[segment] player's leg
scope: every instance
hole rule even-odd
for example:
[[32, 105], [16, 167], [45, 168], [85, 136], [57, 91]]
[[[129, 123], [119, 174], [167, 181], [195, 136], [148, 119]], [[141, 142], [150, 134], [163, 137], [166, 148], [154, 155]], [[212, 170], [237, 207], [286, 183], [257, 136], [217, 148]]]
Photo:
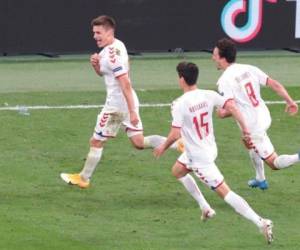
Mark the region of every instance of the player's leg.
[[102, 155], [104, 142], [103, 142], [92, 137], [90, 140], [90, 149], [84, 164], [83, 168], [79, 174], [77, 173], [73, 174], [63, 173], [60, 175], [63, 180], [69, 184], [76, 185], [82, 188], [88, 188], [90, 184], [90, 180], [96, 168], [96, 167], [100, 160]]
[[215, 190], [220, 197], [228, 204], [239, 214], [243, 216], [245, 218], [253, 222], [260, 230], [264, 235], [265, 236], [268, 243], [271, 243], [273, 239], [272, 229], [273, 225], [272, 221], [267, 219], [264, 219], [255, 212], [243, 198], [231, 190], [230, 189], [228, 185], [224, 182], [219, 185], [219, 186], [215, 188]]
[[[125, 128], [127, 135], [131, 142], [134, 147], [141, 150], [141, 149], [150, 148], [155, 148], [166, 141], [166, 137], [165, 137], [158, 135], [152, 135], [144, 137], [143, 132], [143, 128], [141, 120], [139, 115], [137, 112], [140, 123], [139, 122], [135, 128], [130, 122], [129, 117], [126, 117], [126, 118], [123, 123], [122, 123]], [[181, 139], [178, 140], [169, 147], [183, 153], [184, 147], [182, 142]]]
[[[166, 141], [166, 137], [158, 135], [152, 135], [144, 137], [144, 147], [147, 148], [155, 148], [160, 145]], [[182, 152], [184, 151], [184, 147], [181, 139], [179, 139], [169, 147], [172, 149], [174, 149], [180, 152]]]
[[172, 167], [172, 172], [173, 176], [177, 178], [177, 180], [181, 182], [190, 195], [195, 199], [199, 206], [202, 212], [202, 214], [201, 219], [204, 221], [209, 218], [212, 218], [215, 214], [215, 212], [210, 206], [203, 195], [198, 186], [196, 182], [190, 173], [192, 170], [188, 169], [186, 165], [183, 162], [185, 161], [186, 157], [184, 153], [183, 153]]
[[298, 153], [291, 155], [280, 155], [278, 156], [274, 149], [274, 148], [267, 134], [266, 133], [259, 138], [258, 139], [260, 140], [255, 141], [255, 138], [254, 141], [253, 139], [255, 148], [254, 149], [263, 160], [274, 170], [276, 170], [286, 168], [291, 166], [296, 163], [300, 162], [300, 157], [299, 153]]
[[88, 154], [84, 165], [82, 171], [81, 169], [80, 175], [82, 178], [84, 180], [89, 182], [97, 166], [97, 165], [101, 159], [102, 156], [103, 148], [105, 141], [98, 140], [93, 137], [92, 137], [90, 141], [90, 149]]
[[265, 161], [272, 169], [277, 170], [287, 168], [291, 166], [296, 163], [300, 162], [300, 153], [295, 154], [291, 155], [279, 155], [279, 157], [275, 151], [271, 156], [266, 159], [265, 160]]
[[127, 135], [132, 144], [135, 148], [140, 150], [144, 149], [144, 140], [143, 131], [141, 130], [142, 131], [137, 131], [129, 129], [125, 129], [127, 130]]
[[[136, 126], [133, 126], [130, 121], [130, 117], [128, 112], [126, 113], [123, 121], [122, 124], [125, 129], [130, 140], [135, 148], [140, 149], [151, 148], [155, 148], [159, 145], [166, 141], [166, 137], [165, 137], [158, 135], [153, 135], [145, 136], [144, 138], [142, 131], [143, 131], [143, 127], [141, 118], [139, 112], [139, 101], [135, 91], [133, 91], [133, 95], [135, 104], [135, 111], [137, 115], [139, 122]], [[178, 140], [169, 148], [176, 149], [180, 152], [184, 152], [184, 147], [181, 139]]]
[[263, 190], [267, 189], [268, 188], [268, 184], [265, 177], [264, 164], [263, 160], [260, 157], [254, 150], [255, 149], [250, 149], [249, 151], [249, 155], [256, 174], [255, 178], [252, 179], [248, 181], [248, 185], [253, 188], [255, 188], [257, 187]]
[[121, 114], [115, 113], [109, 113], [102, 109], [102, 112], [98, 115], [94, 133], [90, 141], [90, 149], [83, 167], [80, 173], [71, 174], [65, 173], [61, 173], [61, 177], [66, 183], [76, 185], [82, 188], [87, 188], [90, 184], [90, 180], [96, 168], [102, 157], [103, 147], [106, 140], [111, 137], [115, 137], [121, 125]]

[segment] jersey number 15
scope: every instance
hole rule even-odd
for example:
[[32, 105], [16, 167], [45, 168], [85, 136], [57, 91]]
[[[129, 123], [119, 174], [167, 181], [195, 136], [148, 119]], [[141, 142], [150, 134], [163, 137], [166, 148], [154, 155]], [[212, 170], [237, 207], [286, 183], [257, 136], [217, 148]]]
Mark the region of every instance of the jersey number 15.
[[204, 136], [207, 136], [209, 133], [209, 129], [208, 122], [206, 122], [204, 121], [206, 117], [208, 114], [208, 112], [203, 112], [205, 113], [201, 113], [199, 119], [195, 116], [194, 118], [193, 116], [193, 121], [197, 134], [201, 141], [203, 138], [203, 134], [201, 133], [202, 131], [205, 132]]

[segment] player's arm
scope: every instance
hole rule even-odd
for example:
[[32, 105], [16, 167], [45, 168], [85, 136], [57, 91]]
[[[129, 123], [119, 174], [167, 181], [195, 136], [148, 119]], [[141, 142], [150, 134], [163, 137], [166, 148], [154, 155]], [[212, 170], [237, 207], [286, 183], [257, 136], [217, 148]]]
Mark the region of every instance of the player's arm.
[[217, 117], [224, 119], [223, 118], [231, 117], [232, 115], [232, 113], [227, 109], [225, 107], [227, 103], [233, 101], [235, 105], [234, 99], [232, 98], [228, 98], [230, 99], [227, 99], [224, 105], [222, 106], [224, 107], [217, 107], [216, 111], [217, 115]]
[[164, 143], [155, 148], [153, 153], [156, 158], [159, 158], [171, 145], [181, 137], [180, 130], [180, 128], [176, 127], [172, 127], [166, 140]]
[[[220, 82], [222, 83], [218, 83], [218, 91], [220, 95], [224, 97], [224, 95], [226, 99], [229, 100], [233, 99], [233, 95], [231, 89], [228, 87], [229, 83], [227, 82]], [[227, 110], [224, 108], [226, 103], [222, 106], [224, 107], [217, 107], [216, 111], [217, 117], [222, 118], [226, 118], [231, 116], [231, 113]]]
[[232, 116], [230, 115], [232, 114], [225, 109], [223, 108], [217, 108], [216, 111], [217, 117], [222, 118], [222, 119], [225, 118]]
[[100, 71], [100, 64], [99, 55], [97, 53], [93, 53], [95, 54], [91, 55], [90, 60], [90, 62], [93, 68], [97, 75], [98, 74], [99, 76], [103, 76], [102, 75]]
[[138, 117], [135, 111], [134, 101], [132, 92], [132, 88], [131, 83], [128, 77], [128, 74], [126, 73], [117, 77], [117, 81], [118, 80], [124, 96], [126, 100], [130, 117], [130, 121], [132, 125], [136, 126], [138, 123], [139, 122]]
[[298, 106], [290, 96], [285, 88], [282, 84], [275, 80], [271, 78], [268, 78], [267, 81], [267, 86], [268, 86], [275, 92], [285, 100], [287, 104], [285, 111], [289, 113], [290, 115], [294, 115], [297, 114], [298, 110]]
[[243, 135], [244, 138], [248, 138], [250, 134], [246, 124], [244, 118], [242, 114], [237, 107], [234, 100], [232, 99], [228, 100], [227, 100], [224, 106], [224, 108], [227, 112], [231, 114], [238, 123], [239, 124], [242, 131]]

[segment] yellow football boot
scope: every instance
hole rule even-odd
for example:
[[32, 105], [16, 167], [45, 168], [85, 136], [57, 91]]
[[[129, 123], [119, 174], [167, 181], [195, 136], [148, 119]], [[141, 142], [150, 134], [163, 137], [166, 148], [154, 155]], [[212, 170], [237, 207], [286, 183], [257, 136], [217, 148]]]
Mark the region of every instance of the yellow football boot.
[[76, 185], [80, 187], [81, 188], [88, 188], [90, 184], [90, 182], [86, 180], [83, 179], [80, 175], [81, 174], [73, 174], [61, 173], [60, 176], [62, 179], [64, 181], [69, 184], [74, 185]]

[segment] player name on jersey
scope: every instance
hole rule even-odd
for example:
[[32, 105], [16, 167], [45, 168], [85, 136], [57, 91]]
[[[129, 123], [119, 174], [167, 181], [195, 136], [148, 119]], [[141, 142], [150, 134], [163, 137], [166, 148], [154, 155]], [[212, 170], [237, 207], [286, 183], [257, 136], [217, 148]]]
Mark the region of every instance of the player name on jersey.
[[205, 107], [209, 107], [208, 106], [207, 102], [202, 102], [198, 104], [193, 106], [189, 107], [189, 111], [192, 112], [196, 112], [196, 111], [201, 109]]

